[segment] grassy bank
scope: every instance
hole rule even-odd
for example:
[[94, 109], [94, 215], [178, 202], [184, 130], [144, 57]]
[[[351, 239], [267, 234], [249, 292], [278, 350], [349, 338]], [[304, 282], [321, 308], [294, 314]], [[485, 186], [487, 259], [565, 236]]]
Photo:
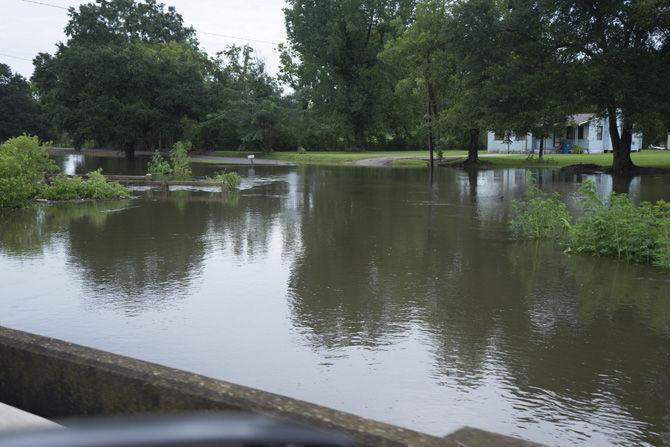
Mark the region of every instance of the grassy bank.
[[[486, 162], [490, 168], [510, 168], [519, 167], [524, 168], [553, 167], [560, 167], [577, 164], [594, 164], [607, 167], [612, 165], [613, 154], [554, 154], [546, 155], [542, 161], [535, 157], [529, 160], [527, 154], [512, 155], [502, 155], [480, 154], [480, 159]], [[644, 167], [670, 168], [670, 151], [644, 151], [632, 154], [633, 162], [639, 166]], [[401, 167], [424, 167], [426, 163], [420, 160], [395, 160], [393, 166]]]
[[[261, 159], [286, 161], [298, 164], [333, 165], [348, 164], [355, 163], [361, 160], [376, 158], [399, 157], [411, 157], [424, 158], [428, 157], [428, 151], [371, 151], [355, 152], [337, 151], [307, 152], [303, 154], [296, 152], [275, 152], [271, 153], [253, 152], [229, 151], [213, 151], [205, 153], [207, 155], [225, 157], [245, 158], [252, 154]], [[466, 151], [446, 151], [444, 157], [460, 157], [466, 155]], [[424, 162], [418, 160], [422, 166]]]

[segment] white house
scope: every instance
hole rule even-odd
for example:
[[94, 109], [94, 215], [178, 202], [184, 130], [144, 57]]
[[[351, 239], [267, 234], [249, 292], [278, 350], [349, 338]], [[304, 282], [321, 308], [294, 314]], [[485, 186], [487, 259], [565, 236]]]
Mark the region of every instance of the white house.
[[[609, 132], [608, 117], [600, 118], [593, 114], [578, 114], [571, 117], [570, 124], [561, 132], [552, 134], [550, 138], [545, 139], [544, 148], [546, 153], [570, 151], [573, 145], [579, 145], [586, 153], [600, 153], [612, 151], [612, 144]], [[506, 138], [505, 133], [499, 133], [488, 131], [487, 148], [489, 152], [500, 152], [521, 153], [538, 152], [540, 145], [540, 139], [535, 137], [531, 133], [519, 136], [507, 134], [510, 138]], [[637, 133], [633, 135], [631, 147], [631, 151], [639, 151], [642, 146], [642, 133]]]

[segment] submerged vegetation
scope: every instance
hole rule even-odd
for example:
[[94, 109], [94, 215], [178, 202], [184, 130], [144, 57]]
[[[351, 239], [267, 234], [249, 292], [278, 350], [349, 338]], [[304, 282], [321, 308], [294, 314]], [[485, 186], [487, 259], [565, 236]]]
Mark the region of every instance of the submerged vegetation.
[[566, 252], [589, 254], [625, 260], [630, 262], [651, 264], [670, 270], [670, 203], [661, 200], [654, 203], [644, 202], [639, 205], [633, 204], [627, 194], [612, 193], [607, 201], [601, 200], [596, 191], [595, 184], [590, 180], [586, 180], [580, 189], [581, 203], [583, 214], [572, 223], [565, 204], [560, 201], [558, 194], [542, 193], [531, 179], [525, 198], [513, 202], [513, 217], [510, 222], [510, 226], [516, 237], [526, 239], [557, 238], [566, 246]]
[[89, 173], [86, 179], [79, 176], [69, 177], [65, 175], [61, 174], [51, 179], [50, 184], [41, 184], [38, 190], [37, 198], [51, 200], [99, 199], [117, 199], [130, 197], [128, 189], [117, 182], [109, 182], [102, 174], [101, 170], [97, 170]]
[[177, 141], [174, 145], [170, 152], [170, 157], [168, 162], [158, 151], [155, 152], [147, 168], [147, 172], [157, 179], [162, 180], [174, 179], [175, 180], [189, 180], [192, 176], [192, 172], [188, 156], [188, 152], [191, 148], [191, 143], [188, 141]]
[[218, 183], [222, 183], [224, 185], [229, 189], [235, 189], [240, 186], [241, 181], [241, 177], [238, 173], [234, 172], [223, 172], [221, 173], [217, 173], [211, 178], [207, 178], [210, 180]]
[[512, 207], [513, 218], [510, 225], [515, 235], [529, 239], [552, 238], [561, 238], [565, 236], [570, 225], [570, 217], [566, 205], [562, 202], [558, 193], [549, 194], [542, 191], [537, 185], [535, 180], [532, 176], [528, 183], [525, 199], [514, 201]]
[[50, 200], [97, 199], [128, 198], [129, 194], [128, 189], [119, 184], [108, 182], [100, 171], [90, 173], [85, 181], [80, 177], [68, 177], [62, 174], [55, 177], [48, 183], [44, 181], [46, 177], [57, 172], [58, 168], [53, 161], [49, 159], [46, 146], [40, 144], [37, 137], [24, 135], [7, 140], [0, 145], [0, 208], [19, 208], [27, 205], [37, 198]]

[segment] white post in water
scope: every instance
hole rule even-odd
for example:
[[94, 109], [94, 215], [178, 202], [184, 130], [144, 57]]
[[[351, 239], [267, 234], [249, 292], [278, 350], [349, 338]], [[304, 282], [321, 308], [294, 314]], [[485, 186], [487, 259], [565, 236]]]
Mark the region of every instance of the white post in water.
[[253, 165], [254, 163], [255, 155], [253, 154], [249, 155], [246, 157], [250, 160], [250, 164]]

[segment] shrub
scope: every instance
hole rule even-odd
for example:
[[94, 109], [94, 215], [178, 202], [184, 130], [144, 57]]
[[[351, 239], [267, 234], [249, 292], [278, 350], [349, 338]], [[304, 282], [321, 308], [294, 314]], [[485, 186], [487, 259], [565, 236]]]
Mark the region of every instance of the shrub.
[[585, 151], [584, 147], [583, 147], [580, 145], [576, 144], [571, 147], [571, 152], [574, 154], [583, 154]]
[[307, 151], [303, 146], [299, 146], [301, 147], [298, 147], [297, 152], [298, 154], [303, 155], [307, 153]]
[[539, 189], [533, 176], [527, 184], [527, 190], [523, 199], [515, 200], [512, 205], [512, 218], [510, 222], [510, 226], [515, 236], [519, 238], [533, 239], [546, 238], [562, 238], [570, 226], [570, 217], [565, 204], [561, 201], [558, 193], [548, 194]]
[[437, 158], [440, 160], [442, 160], [444, 156], [444, 151], [442, 149], [438, 149], [437, 152]]
[[192, 174], [190, 163], [188, 159], [188, 152], [191, 148], [191, 143], [188, 141], [177, 141], [170, 152], [170, 157], [172, 164], [172, 173], [175, 180], [187, 180], [191, 178]]
[[25, 206], [34, 197], [38, 190], [40, 182], [45, 174], [57, 171], [57, 166], [49, 159], [47, 148], [39, 144], [38, 138], [24, 135], [7, 140], [0, 147], [0, 208], [15, 208]]
[[240, 185], [241, 181], [241, 177], [238, 173], [234, 172], [230, 172], [226, 173], [216, 173], [213, 178], [209, 179], [218, 183], [222, 183], [229, 189], [236, 189]]
[[594, 183], [588, 179], [581, 187], [583, 214], [570, 230], [569, 247], [571, 251], [626, 260], [632, 262], [653, 264], [670, 269], [670, 203], [662, 201], [654, 203], [644, 202], [638, 206], [634, 205], [626, 194], [611, 194], [609, 204], [602, 202], [597, 195]]
[[165, 160], [161, 154], [157, 151], [155, 151], [150, 162], [149, 162], [147, 170], [149, 174], [156, 178], [160, 179], [164, 179], [169, 178], [172, 173], [172, 168], [167, 160]]
[[47, 185], [42, 185], [38, 194], [39, 198], [50, 200], [100, 199], [111, 199], [128, 198], [130, 195], [128, 189], [116, 182], [109, 182], [102, 174], [100, 169], [87, 174], [89, 179], [85, 180], [78, 176], [70, 177], [61, 174], [52, 179], [51, 183]]

